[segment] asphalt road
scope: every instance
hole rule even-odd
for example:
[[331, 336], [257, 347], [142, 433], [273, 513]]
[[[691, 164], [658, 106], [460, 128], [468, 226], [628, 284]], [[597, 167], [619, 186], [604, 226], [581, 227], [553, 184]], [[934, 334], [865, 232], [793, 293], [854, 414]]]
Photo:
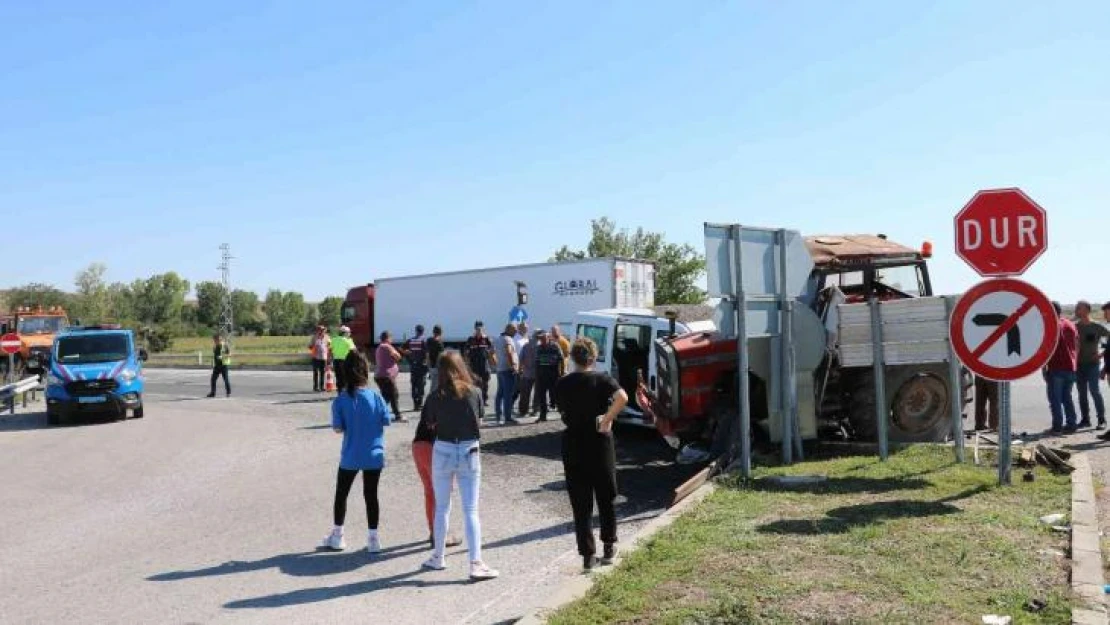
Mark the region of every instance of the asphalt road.
[[[486, 560], [504, 573], [498, 580], [476, 584], [467, 582], [465, 548], [451, 549], [446, 572], [424, 572], [418, 567], [428, 553], [420, 487], [409, 452], [413, 424], [393, 424], [387, 434], [387, 465], [381, 484], [383, 553], [374, 558], [364, 551], [364, 510], [356, 488], [349, 502], [347, 553], [318, 552], [315, 547], [331, 526], [330, 510], [340, 438], [328, 429], [328, 397], [303, 391], [312, 385], [308, 372], [234, 372], [232, 399], [206, 399], [207, 372], [149, 370], [145, 419], [48, 429], [41, 411], [0, 417], [0, 473], [5, 479], [0, 511], [0, 587], [4, 588], [1, 623], [153, 623], [362, 622], [386, 617], [391, 623], [509, 623], [545, 598], [560, 580], [579, 573], [558, 453], [558, 422], [484, 430], [482, 514]], [[618, 507], [625, 539], [667, 504], [671, 490], [694, 470], [670, 464], [671, 454], [649, 431], [618, 430], [621, 496]], [[1036, 377], [1014, 383], [1014, 433], [1034, 438], [1049, 425], [1042, 382]], [[461, 534], [461, 518], [452, 516], [452, 529]]]
[[[365, 553], [365, 512], [356, 486], [349, 500], [347, 553], [318, 552], [315, 548], [331, 527], [331, 506], [340, 440], [328, 427], [329, 398], [309, 392], [310, 372], [232, 372], [233, 398], [207, 399], [207, 372], [148, 370], [145, 419], [47, 428], [41, 411], [0, 417], [0, 471], [5, 483], [0, 514], [1, 623], [336, 623], [387, 619], [392, 623], [509, 623], [543, 600], [563, 577], [580, 574], [558, 453], [559, 422], [485, 429], [483, 433], [482, 519], [486, 561], [503, 572], [501, 579], [474, 584], [467, 580], [465, 547], [449, 550], [447, 572], [424, 572], [419, 565], [429, 554], [421, 488], [409, 453], [414, 424], [394, 424], [387, 432], [387, 464], [380, 487], [383, 553], [375, 557]], [[651, 432], [618, 429], [621, 496], [617, 506], [624, 538], [667, 506], [671, 491], [694, 470], [671, 464], [672, 455]], [[463, 534], [457, 495], [451, 528]]]

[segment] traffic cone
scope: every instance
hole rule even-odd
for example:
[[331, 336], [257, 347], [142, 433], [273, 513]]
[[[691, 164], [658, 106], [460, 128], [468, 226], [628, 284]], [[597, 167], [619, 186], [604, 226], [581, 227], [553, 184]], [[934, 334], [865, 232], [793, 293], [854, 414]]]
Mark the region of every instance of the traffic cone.
[[325, 392], [333, 392], [337, 391], [335, 375], [331, 365], [330, 364], [326, 366], [325, 373]]

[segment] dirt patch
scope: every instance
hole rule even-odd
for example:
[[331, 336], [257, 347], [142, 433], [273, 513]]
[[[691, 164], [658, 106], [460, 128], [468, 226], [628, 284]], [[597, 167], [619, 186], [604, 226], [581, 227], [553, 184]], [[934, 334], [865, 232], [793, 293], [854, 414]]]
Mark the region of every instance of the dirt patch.
[[785, 607], [785, 611], [800, 622], [838, 623], [859, 622], [878, 615], [879, 602], [873, 601], [861, 595], [849, 592], [815, 591], [788, 602]]
[[672, 603], [681, 603], [685, 604], [694, 603], [704, 603], [710, 600], [711, 596], [706, 589], [691, 583], [685, 583], [678, 581], [669, 581], [660, 585], [654, 592], [660, 600]]

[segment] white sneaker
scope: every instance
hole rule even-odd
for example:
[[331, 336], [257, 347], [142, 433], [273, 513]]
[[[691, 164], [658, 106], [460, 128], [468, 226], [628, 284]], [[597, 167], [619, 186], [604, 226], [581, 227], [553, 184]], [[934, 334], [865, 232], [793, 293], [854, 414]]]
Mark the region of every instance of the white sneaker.
[[443, 557], [436, 557], [434, 555], [420, 565], [425, 569], [436, 570], [444, 570], [447, 568], [446, 563]]
[[500, 574], [498, 571], [489, 567], [482, 561], [477, 561], [470, 564], [470, 578], [477, 581], [488, 580], [497, 578]]
[[342, 530], [333, 530], [322, 542], [321, 547], [327, 548], [333, 550], [341, 551], [346, 549], [346, 546]]
[[380, 540], [376, 532], [370, 532], [368, 535], [368, 540], [367, 551], [372, 554], [380, 553], [381, 547]]

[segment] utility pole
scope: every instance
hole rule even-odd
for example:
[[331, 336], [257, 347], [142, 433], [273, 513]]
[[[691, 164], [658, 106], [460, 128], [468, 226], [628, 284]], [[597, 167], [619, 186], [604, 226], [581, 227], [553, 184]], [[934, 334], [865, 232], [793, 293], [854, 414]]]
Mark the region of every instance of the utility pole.
[[226, 340], [230, 350], [234, 329], [234, 324], [230, 277], [230, 262], [233, 258], [230, 252], [230, 245], [225, 243], [220, 246], [221, 252], [221, 265], [217, 268], [221, 269], [223, 291], [219, 330]]

